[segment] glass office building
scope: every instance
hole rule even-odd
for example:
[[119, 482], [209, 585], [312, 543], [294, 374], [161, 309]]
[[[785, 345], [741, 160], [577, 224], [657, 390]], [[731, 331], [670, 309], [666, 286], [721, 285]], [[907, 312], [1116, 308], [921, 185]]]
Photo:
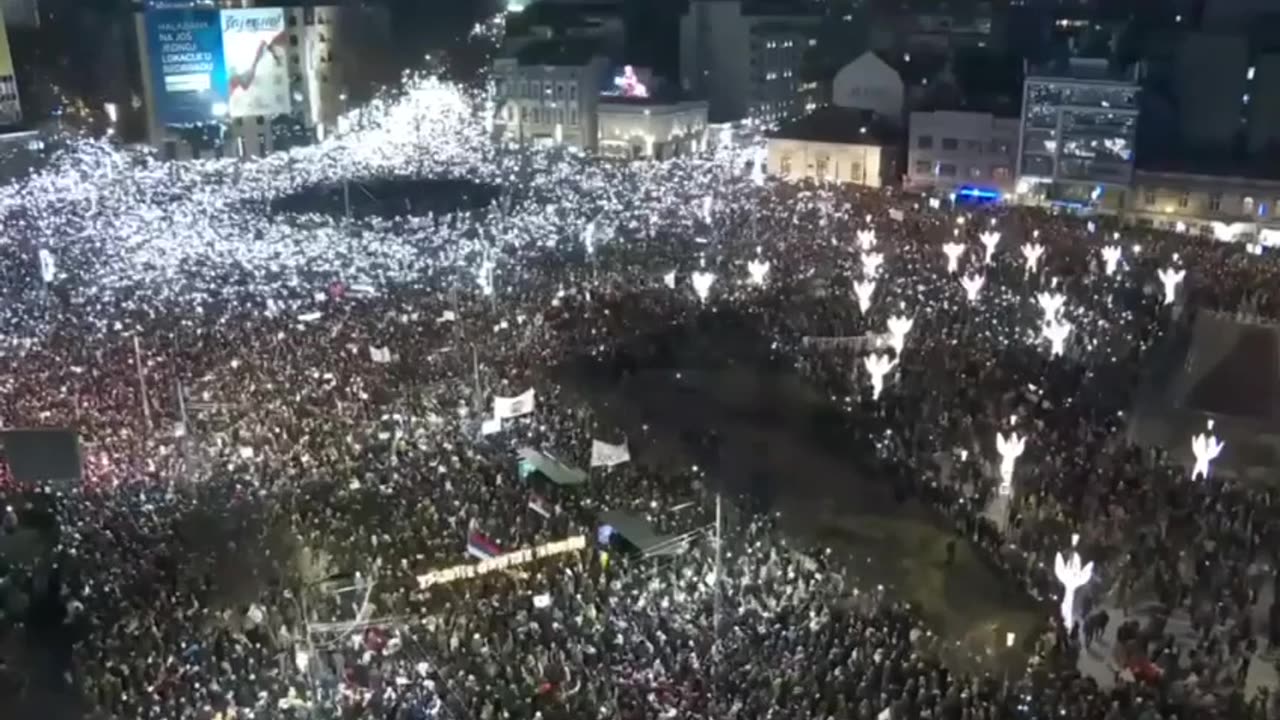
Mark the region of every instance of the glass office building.
[[1121, 189], [1131, 184], [1138, 120], [1138, 85], [1136, 77], [1120, 78], [1108, 72], [1105, 63], [1075, 60], [1061, 72], [1029, 75], [1025, 81], [1018, 159], [1018, 193], [1033, 201], [1098, 204], [1109, 188]]

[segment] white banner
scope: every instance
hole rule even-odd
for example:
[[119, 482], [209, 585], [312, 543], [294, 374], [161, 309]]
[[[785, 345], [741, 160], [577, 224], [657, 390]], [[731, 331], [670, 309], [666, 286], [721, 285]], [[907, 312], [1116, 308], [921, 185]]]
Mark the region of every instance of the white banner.
[[810, 336], [803, 336], [801, 342], [803, 347], [830, 348], [847, 348], [855, 352], [866, 352], [888, 346], [889, 334], [872, 334], [857, 336], [828, 336], [824, 337]]
[[628, 445], [624, 442], [616, 445], [593, 439], [590, 466], [595, 467], [611, 467], [629, 462], [630, 458]]
[[517, 417], [532, 413], [536, 408], [535, 392], [532, 388], [517, 396], [513, 397], [495, 396], [493, 402], [493, 417], [498, 420]]
[[384, 347], [381, 348], [370, 345], [369, 350], [371, 360], [376, 363], [383, 364], [390, 363], [392, 360], [392, 355], [389, 349]]
[[888, 211], [890, 218], [896, 221], [900, 222], [904, 221], [905, 217], [903, 212], [900, 209], [892, 208]]

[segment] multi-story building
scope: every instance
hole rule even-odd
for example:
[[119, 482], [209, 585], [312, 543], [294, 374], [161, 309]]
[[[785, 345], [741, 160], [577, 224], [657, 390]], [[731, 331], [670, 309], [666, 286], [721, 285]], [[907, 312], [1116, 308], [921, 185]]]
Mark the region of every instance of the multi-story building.
[[1022, 202], [1079, 204], [1090, 206], [1123, 204], [1123, 196], [1132, 179], [1138, 120], [1138, 85], [1136, 71], [1125, 75], [1111, 72], [1105, 60], [1071, 59], [1068, 64], [1053, 71], [1030, 72], [1024, 82], [1017, 170], [1017, 192]]
[[323, 138], [346, 108], [346, 94], [333, 50], [343, 27], [343, 8], [325, 5], [269, 6], [243, 2], [223, 8], [207, 5], [154, 7], [135, 16], [149, 142], [171, 157], [251, 157]]
[[1133, 192], [1122, 211], [1125, 220], [1134, 224], [1201, 235], [1225, 241], [1241, 241], [1280, 236], [1280, 180], [1189, 172], [1139, 169], [1135, 172]]
[[508, 137], [521, 141], [564, 143], [595, 152], [599, 136], [597, 112], [600, 94], [605, 85], [609, 62], [598, 50], [597, 42], [588, 38], [543, 39], [522, 45], [518, 50], [494, 61], [494, 87], [497, 104], [496, 130]]
[[767, 169], [770, 174], [791, 181], [841, 182], [873, 187], [897, 184], [900, 178], [898, 156], [900, 144], [897, 127], [879, 120], [873, 113], [827, 106], [785, 125], [769, 135], [767, 142]]
[[818, 15], [796, 14], [793, 7], [781, 10], [750, 5], [742, 0], [692, 0], [688, 11], [681, 19], [680, 56], [682, 85], [691, 95], [708, 98], [710, 117], [713, 122], [729, 122], [748, 118], [768, 122], [777, 122], [803, 114], [805, 105], [800, 69], [805, 51], [816, 43], [816, 28], [821, 19]]
[[21, 122], [22, 116], [14, 65], [9, 47], [6, 18], [0, 14], [0, 125], [15, 125]]
[[598, 106], [598, 150], [601, 156], [632, 159], [665, 159], [700, 151], [705, 145], [706, 140], [708, 107], [706, 101], [685, 99], [672, 95], [646, 93], [642, 95], [610, 95], [601, 97]]
[[991, 197], [1004, 196], [1014, 191], [1020, 121], [1018, 117], [1000, 117], [988, 112], [950, 111], [911, 112], [909, 122], [909, 145], [906, 186], [916, 190], [950, 193], [965, 189]]

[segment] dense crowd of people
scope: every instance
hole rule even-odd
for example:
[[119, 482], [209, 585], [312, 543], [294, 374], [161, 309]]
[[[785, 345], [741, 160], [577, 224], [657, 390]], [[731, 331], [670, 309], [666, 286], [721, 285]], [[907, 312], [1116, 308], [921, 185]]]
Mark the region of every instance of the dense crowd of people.
[[[78, 485], [4, 482], [3, 685], [17, 700], [101, 718], [878, 718], [1276, 718], [1273, 698], [1248, 692], [1249, 665], [1277, 635], [1274, 493], [1213, 476], [1193, 483], [1173, 455], [1131, 445], [1124, 424], [1151, 358], [1203, 308], [1273, 313], [1266, 289], [1280, 276], [1280, 261], [1238, 246], [1021, 209], [955, 207], [896, 192], [762, 181], [752, 145], [738, 138], [670, 163], [604, 164], [561, 149], [516, 148], [490, 141], [465, 94], [431, 80], [367, 110], [351, 133], [254, 163], [164, 163], [90, 143], [13, 188], [2, 204], [17, 239], [0, 249], [7, 279], [0, 415], [8, 427], [72, 427], [82, 439], [83, 479]], [[571, 488], [528, 473], [514, 453], [536, 447], [574, 468], [591, 466], [593, 440], [619, 441], [607, 420], [565, 383], [562, 368], [685, 323], [705, 332], [748, 316], [773, 362], [798, 369], [839, 406], [862, 471], [932, 505], [1044, 608], [1044, 634], [1028, 641], [1029, 666], [975, 671], [945, 664], [939, 637], [910, 605], [861, 585], [836, 556], [787, 539], [769, 513], [748, 513], [716, 542], [710, 492], [719, 479], [693, 466], [633, 459]], [[272, 204], [319, 186], [381, 178], [445, 178], [506, 189], [483, 209], [371, 218], [283, 211]], [[1071, 627], [1057, 618], [1053, 558], [1075, 535], [1097, 571]], [[586, 548], [454, 582], [420, 583], [423, 573], [579, 536]], [[600, 531], [604, 511], [625, 511], [683, 539], [675, 553], [645, 554]], [[995, 433], [1016, 430], [1028, 437], [1010, 499], [996, 513]], [[1041, 337], [1040, 292], [1062, 292], [1072, 335], [1061, 357]], [[891, 354], [895, 367], [877, 399], [863, 370], [867, 352]], [[536, 403], [494, 425], [494, 401], [533, 389]], [[1158, 269], [1186, 268], [1178, 304], [1165, 305]], [[900, 352], [882, 347], [891, 315], [915, 320]], [[1101, 651], [1112, 678], [1082, 674], [1078, 657]], [[1122, 246], [1122, 268], [1106, 274], [1100, 251]], [[949, 271], [943, 243], [966, 244], [957, 272]], [[870, 307], [861, 309], [854, 283], [875, 281]], [[1042, 244], [1043, 261], [1029, 269], [1019, 249]], [[1001, 234], [989, 260], [978, 236]], [[960, 278], [985, 278], [970, 300]], [[1093, 650], [1108, 623], [1118, 640]], [[38, 250], [57, 260], [43, 277]]]

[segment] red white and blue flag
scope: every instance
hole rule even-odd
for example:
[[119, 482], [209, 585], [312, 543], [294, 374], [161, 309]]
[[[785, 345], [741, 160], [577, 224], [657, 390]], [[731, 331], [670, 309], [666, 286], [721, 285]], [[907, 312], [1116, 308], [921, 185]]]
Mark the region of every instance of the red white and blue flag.
[[486, 536], [477, 532], [471, 532], [468, 537], [467, 553], [482, 560], [489, 559], [502, 554], [502, 549]]

